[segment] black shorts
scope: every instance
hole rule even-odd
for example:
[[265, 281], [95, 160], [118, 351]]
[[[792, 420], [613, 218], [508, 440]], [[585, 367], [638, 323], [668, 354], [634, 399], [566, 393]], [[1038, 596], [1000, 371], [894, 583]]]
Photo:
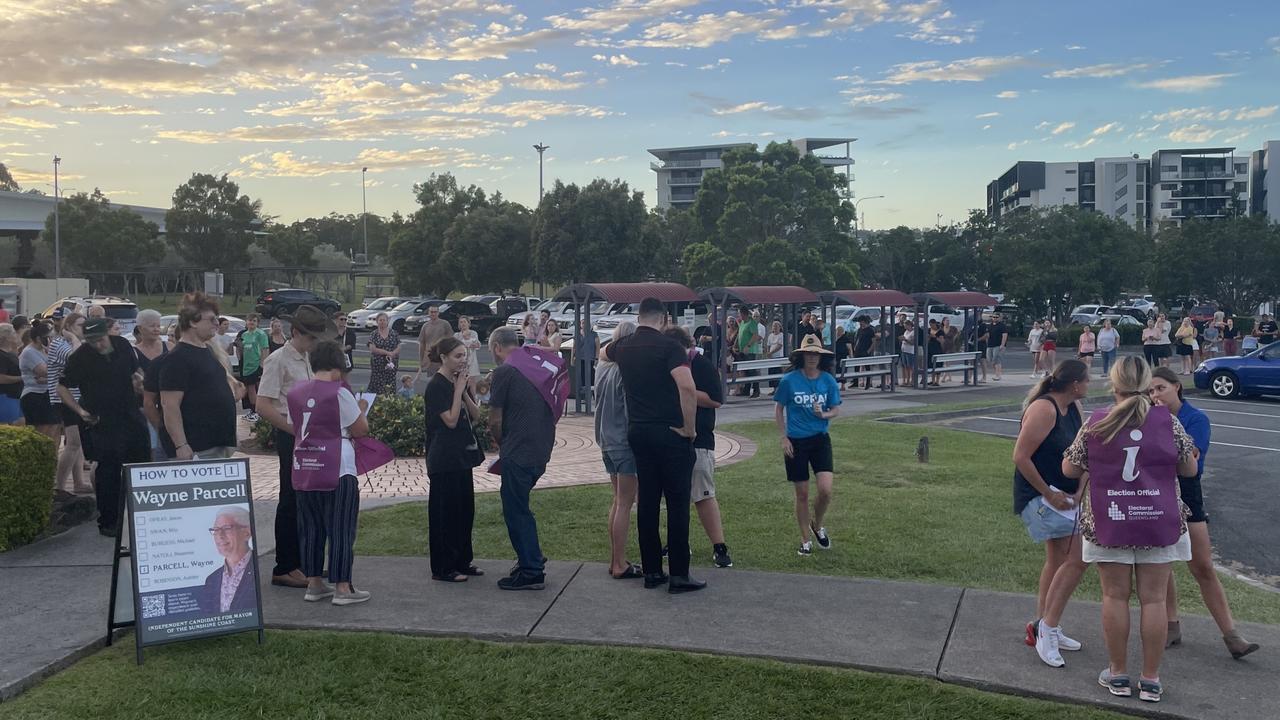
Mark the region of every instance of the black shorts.
[[262, 368], [260, 365], [254, 372], [248, 375], [237, 375], [240, 382], [247, 386], [257, 387], [262, 377]]
[[20, 403], [24, 418], [28, 426], [38, 426], [55, 425], [60, 422], [60, 418], [54, 411], [45, 392], [31, 392], [21, 396]]
[[62, 403], [51, 404], [56, 413], [60, 415], [61, 421], [64, 426], [83, 426], [83, 419], [66, 405]]
[[1200, 475], [1193, 477], [1179, 477], [1180, 492], [1182, 501], [1186, 504], [1191, 513], [1186, 522], [1208, 522], [1208, 518], [1205, 512]]
[[1082, 358], [1087, 357], [1092, 357], [1094, 356], [1094, 352], [1090, 351], [1091, 352], [1080, 352], [1078, 356]]
[[1170, 344], [1156, 344], [1154, 347], [1153, 356], [1157, 358], [1170, 358], [1172, 353]]
[[1193, 353], [1193, 349], [1189, 344], [1179, 343], [1177, 347], [1177, 354], [1180, 356], [1191, 356]]
[[791, 482], [807, 482], [810, 478], [809, 472], [811, 468], [815, 476], [821, 472], [833, 472], [833, 452], [829, 434], [821, 434], [804, 438], [789, 438], [793, 448], [793, 457], [784, 457], [787, 479]]

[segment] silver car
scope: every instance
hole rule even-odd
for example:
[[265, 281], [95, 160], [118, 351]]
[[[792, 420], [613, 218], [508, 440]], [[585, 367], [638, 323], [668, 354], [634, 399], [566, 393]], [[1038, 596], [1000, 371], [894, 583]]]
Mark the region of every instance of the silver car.
[[400, 296], [387, 296], [375, 299], [366, 304], [363, 308], [348, 313], [348, 327], [363, 329], [367, 320], [384, 311], [389, 311], [411, 298]]

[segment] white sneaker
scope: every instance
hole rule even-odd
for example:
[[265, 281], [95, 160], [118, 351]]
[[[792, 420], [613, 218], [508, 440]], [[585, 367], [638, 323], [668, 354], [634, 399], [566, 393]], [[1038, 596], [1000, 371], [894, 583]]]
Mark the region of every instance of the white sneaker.
[[1060, 654], [1058, 646], [1058, 630], [1054, 628], [1049, 628], [1041, 621], [1038, 627], [1037, 638], [1035, 646], [1038, 655], [1044, 663], [1052, 667], [1062, 667], [1066, 665]]
[[371, 596], [371, 592], [352, 588], [352, 593], [335, 593], [331, 602], [336, 606], [342, 606], [362, 603], [369, 600]]
[[334, 587], [326, 583], [322, 585], [321, 589], [315, 590], [308, 588], [304, 596], [304, 600], [308, 602], [317, 602], [332, 597], [335, 592]]
[[1082, 646], [1080, 642], [1065, 635], [1062, 631], [1060, 627], [1054, 629], [1057, 636], [1057, 645], [1059, 650], [1068, 651], [1077, 651], [1081, 650]]

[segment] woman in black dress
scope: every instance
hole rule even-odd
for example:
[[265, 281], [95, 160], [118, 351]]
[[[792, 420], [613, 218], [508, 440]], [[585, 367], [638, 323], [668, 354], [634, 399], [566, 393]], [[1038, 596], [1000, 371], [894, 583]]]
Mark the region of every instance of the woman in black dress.
[[391, 393], [396, 391], [396, 368], [400, 352], [400, 340], [398, 334], [389, 327], [389, 320], [386, 313], [379, 313], [376, 318], [377, 327], [370, 337], [367, 345], [370, 351], [371, 369], [367, 391], [376, 394]]
[[424, 393], [426, 422], [427, 470], [430, 487], [428, 504], [429, 526], [429, 553], [433, 580], [449, 582], [464, 582], [471, 576], [483, 575], [483, 571], [473, 565], [472, 530], [474, 519], [474, 495], [472, 469], [484, 460], [471, 424], [473, 418], [479, 416], [479, 409], [468, 385], [469, 351], [462, 342], [453, 337], [445, 337], [429, 350], [428, 360], [441, 366], [431, 378]]

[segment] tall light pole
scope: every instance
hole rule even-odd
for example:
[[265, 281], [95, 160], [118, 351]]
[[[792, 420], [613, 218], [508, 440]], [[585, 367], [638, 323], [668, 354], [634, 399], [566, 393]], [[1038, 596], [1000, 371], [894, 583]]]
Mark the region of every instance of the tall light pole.
[[54, 263], [55, 281], [61, 276], [60, 267], [60, 233], [59, 210], [60, 199], [59, 188], [59, 165], [62, 159], [56, 154], [53, 159], [54, 171], [54, 187], [55, 193], [54, 216], [54, 234], [55, 252]]
[[538, 152], [539, 158], [539, 205], [543, 195], [543, 154], [549, 147], [541, 142], [532, 146]]
[[367, 222], [366, 175], [369, 167], [362, 167], [362, 226], [364, 242], [364, 251], [366, 264], [370, 264], [368, 245]]
[[854, 204], [855, 211], [854, 220], [854, 233], [855, 239], [857, 238], [858, 226], [858, 206], [862, 201], [874, 199], [883, 199], [885, 195], [876, 195], [874, 196], [869, 196], [857, 199]]

